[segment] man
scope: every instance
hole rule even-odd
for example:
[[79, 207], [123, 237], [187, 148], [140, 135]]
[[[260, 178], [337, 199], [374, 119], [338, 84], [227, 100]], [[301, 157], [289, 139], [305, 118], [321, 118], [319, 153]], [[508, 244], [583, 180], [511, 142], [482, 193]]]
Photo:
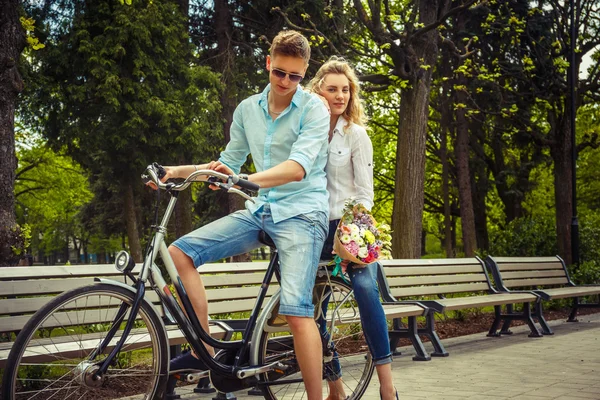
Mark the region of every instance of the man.
[[[305, 74], [310, 56], [310, 47], [306, 38], [296, 31], [281, 31], [274, 39], [265, 65], [269, 73], [269, 83], [262, 93], [247, 98], [236, 108], [230, 130], [230, 141], [218, 160], [202, 165], [166, 167], [167, 174], [163, 179], [186, 177], [197, 169], [210, 169], [229, 174], [238, 173], [249, 153], [258, 172], [249, 176], [249, 180], [260, 185], [261, 189], [255, 203], [247, 203], [247, 208], [224, 217], [177, 240], [170, 246], [169, 250], [202, 326], [208, 331], [208, 308], [205, 291], [195, 266], [249, 251], [260, 246], [257, 235], [262, 229], [271, 237], [278, 249], [281, 272], [281, 302], [279, 313], [285, 315], [294, 336], [295, 351], [309, 399], [322, 399], [322, 356], [320, 335], [313, 318], [312, 289], [322, 246], [328, 231], [328, 198], [324, 168], [327, 160], [327, 138], [329, 127], [329, 113], [321, 100], [297, 86]], [[187, 369], [203, 369], [202, 363], [191, 352], [184, 354], [171, 362], [171, 371]]]

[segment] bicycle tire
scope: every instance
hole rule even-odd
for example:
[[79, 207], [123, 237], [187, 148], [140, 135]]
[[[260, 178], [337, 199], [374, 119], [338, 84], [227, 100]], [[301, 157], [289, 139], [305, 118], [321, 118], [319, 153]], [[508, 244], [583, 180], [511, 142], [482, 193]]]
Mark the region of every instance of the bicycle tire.
[[163, 398], [168, 376], [169, 349], [165, 329], [161, 319], [149, 303], [143, 301], [136, 317], [136, 321], [122, 349], [100, 381], [92, 380], [95, 365], [103, 360], [110, 352], [121, 335], [126, 320], [132, 317], [129, 310], [125, 314], [125, 319], [119, 324], [114, 338], [103, 352], [97, 355], [93, 362], [86, 358], [99, 346], [109, 329], [114, 325], [113, 316], [123, 303], [132, 306], [135, 294], [125, 288], [105, 283], [100, 283], [74, 289], [57, 296], [34, 314], [17, 336], [8, 358], [2, 382], [2, 396], [3, 400], [40, 399], [113, 399], [127, 397], [151, 400]]
[[[330, 277], [331, 284], [329, 289], [337, 295], [330, 297], [328, 308], [328, 318], [337, 305], [342, 304], [333, 327], [335, 344], [342, 372], [342, 379], [346, 397], [351, 400], [357, 400], [361, 398], [368, 386], [373, 374], [374, 366], [371, 356], [365, 341], [361, 323], [357, 311], [358, 310], [351, 287], [344, 281], [336, 277]], [[306, 394], [299, 369], [295, 360], [292, 337], [286, 322], [278, 313], [279, 305], [279, 296], [277, 296], [263, 311], [266, 316], [256, 328], [262, 332], [258, 343], [259, 349], [259, 365], [264, 365], [286, 353], [285, 359], [280, 360], [284, 367], [277, 371], [272, 371], [258, 376], [261, 382], [259, 386], [267, 400], [279, 400], [301, 398], [305, 398]], [[313, 292], [313, 301], [317, 315], [319, 305], [323, 299], [324, 290], [329, 284], [326, 277], [321, 277], [316, 280]], [[324, 359], [323, 389], [325, 398], [329, 391], [329, 387], [325, 379], [326, 371], [331, 370], [331, 363]], [[264, 383], [268, 381], [274, 382], [273, 386]], [[282, 382], [292, 380], [287, 384]], [[330, 317], [327, 326], [329, 332], [329, 325]]]

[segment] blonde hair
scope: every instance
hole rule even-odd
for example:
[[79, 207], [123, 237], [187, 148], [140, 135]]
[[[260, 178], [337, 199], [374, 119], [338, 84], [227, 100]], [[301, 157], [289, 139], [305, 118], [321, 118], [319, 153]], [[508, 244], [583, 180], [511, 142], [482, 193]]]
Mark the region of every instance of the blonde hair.
[[307, 89], [319, 95], [322, 91], [322, 86], [327, 75], [332, 74], [340, 74], [345, 75], [349, 82], [350, 99], [346, 108], [342, 115], [348, 122], [348, 124], [345, 129], [352, 123], [365, 127], [367, 120], [359, 93], [360, 92], [359, 81], [353, 69], [345, 59], [333, 55], [329, 60], [322, 65], [312, 80], [307, 85]]
[[311, 54], [310, 45], [307, 39], [299, 32], [292, 30], [285, 30], [279, 32], [273, 40], [270, 49], [270, 55], [272, 58], [278, 55], [282, 55], [301, 58], [308, 64]]

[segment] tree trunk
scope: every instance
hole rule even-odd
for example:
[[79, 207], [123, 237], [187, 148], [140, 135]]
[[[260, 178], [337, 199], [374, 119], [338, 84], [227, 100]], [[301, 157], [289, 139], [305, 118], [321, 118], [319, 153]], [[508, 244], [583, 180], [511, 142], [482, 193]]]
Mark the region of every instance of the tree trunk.
[[[431, 77], [438, 53], [437, 38], [437, 30], [432, 30], [418, 37], [412, 45], [416, 59], [431, 67], [419, 71], [416, 78], [412, 81], [410, 87], [402, 90], [402, 97], [399, 114], [399, 125], [396, 155], [396, 181], [394, 191], [394, 201], [392, 223], [392, 253], [394, 258], [419, 258], [421, 254], [421, 239], [424, 196], [425, 160]], [[419, 23], [427, 25], [436, 21], [443, 2], [433, 1], [420, 1], [419, 6]]]
[[451, 210], [449, 188], [449, 167], [447, 141], [448, 131], [447, 126], [443, 126], [442, 129], [440, 149], [440, 156], [442, 167], [442, 194], [444, 213], [444, 224], [443, 246], [445, 251], [446, 257], [451, 258], [454, 254], [452, 245], [451, 234]]
[[[469, 139], [468, 122], [465, 116], [465, 112], [463, 108], [459, 108], [456, 112], [456, 142], [455, 146], [458, 192], [461, 221], [463, 245], [463, 249], [466, 257], [474, 257], [476, 248], [475, 221], [470, 181], [471, 177], [469, 162], [470, 155], [469, 148]], [[458, 104], [465, 104], [466, 96], [462, 91], [458, 91], [456, 96]]]
[[[471, 182], [469, 136], [469, 124], [466, 116], [466, 112], [468, 100], [467, 94], [462, 90], [455, 91], [456, 105], [455, 117], [456, 127], [456, 141], [455, 146], [457, 177], [459, 204], [462, 232], [463, 246], [463, 250], [466, 257], [474, 257], [477, 246]], [[464, 31], [466, 23], [464, 13], [460, 13], [457, 18], [457, 30], [461, 33]], [[457, 72], [456, 84], [465, 88], [469, 84], [463, 72]], [[460, 40], [458, 46], [462, 55], [466, 53], [464, 45], [464, 41]]]
[[[233, 31], [232, 18], [228, 1], [224, 0], [215, 2], [215, 29], [217, 36], [217, 47], [219, 56], [216, 58], [219, 72], [221, 72], [221, 80], [226, 88], [228, 88], [234, 85], [236, 71], [235, 64], [235, 54], [232, 45], [232, 39]], [[225, 145], [230, 141], [230, 128], [237, 103], [237, 98], [235, 90], [226, 89], [221, 93], [221, 104], [222, 108], [221, 115], [223, 121], [223, 129]], [[244, 208], [244, 199], [235, 195], [229, 195], [227, 207], [229, 213], [239, 210]], [[231, 258], [231, 262], [240, 262], [251, 261], [250, 253], [245, 253]]]
[[[14, 138], [14, 118], [16, 97], [23, 89], [23, 82], [17, 69], [17, 64], [21, 53], [25, 45], [25, 34], [19, 20], [18, 8], [20, 3], [15, 0], [0, 0], [0, 53], [0, 266], [15, 265], [20, 257], [24, 252], [24, 241], [19, 227], [16, 222], [14, 206], [15, 204], [14, 191], [15, 171], [17, 167]], [[18, 249], [22, 254], [15, 254], [13, 248]]]
[[471, 183], [474, 212], [477, 245], [478, 249], [489, 250], [489, 237], [487, 227], [487, 214], [486, 199], [489, 189], [489, 182], [487, 165], [481, 157], [485, 151], [484, 149], [485, 141], [483, 137], [483, 124], [481, 120], [471, 120], [469, 126], [471, 137], [470, 144], [474, 154], [471, 165]]
[[127, 236], [131, 255], [135, 262], [139, 263], [143, 261], [136, 216], [133, 189], [129, 183], [125, 185], [124, 202], [124, 215], [126, 223]]
[[550, 151], [554, 164], [555, 209], [556, 213], [556, 224], [557, 242], [559, 254], [563, 259], [567, 265], [572, 264], [571, 243], [571, 221], [573, 212], [572, 205], [572, 155], [570, 117], [569, 99], [567, 98], [564, 105], [565, 111], [561, 118], [554, 116], [554, 120], [559, 121], [555, 126], [553, 138], [555, 139], [550, 147]]

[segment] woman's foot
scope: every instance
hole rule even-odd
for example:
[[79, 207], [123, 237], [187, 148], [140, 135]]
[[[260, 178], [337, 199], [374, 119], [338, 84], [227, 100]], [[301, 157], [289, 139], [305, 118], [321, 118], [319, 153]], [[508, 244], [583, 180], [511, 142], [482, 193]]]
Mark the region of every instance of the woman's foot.
[[343, 380], [341, 378], [334, 381], [328, 381], [329, 391], [329, 395], [323, 400], [343, 400], [347, 399], [344, 389]]
[[[393, 386], [391, 390], [386, 390], [385, 391], [383, 387], [380, 387], [380, 399], [383, 400], [399, 400], [397, 389]], [[384, 397], [383, 393], [387, 393]]]

